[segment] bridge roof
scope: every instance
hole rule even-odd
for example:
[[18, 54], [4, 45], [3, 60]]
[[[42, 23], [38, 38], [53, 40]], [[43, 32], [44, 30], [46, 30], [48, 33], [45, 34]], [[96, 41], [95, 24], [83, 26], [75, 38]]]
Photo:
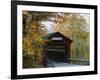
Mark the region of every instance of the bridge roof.
[[48, 39], [56, 35], [57, 34], [58, 34], [65, 38], [71, 42], [72, 42], [74, 41], [70, 39], [59, 32], [55, 32], [48, 34], [42, 37], [45, 39]]

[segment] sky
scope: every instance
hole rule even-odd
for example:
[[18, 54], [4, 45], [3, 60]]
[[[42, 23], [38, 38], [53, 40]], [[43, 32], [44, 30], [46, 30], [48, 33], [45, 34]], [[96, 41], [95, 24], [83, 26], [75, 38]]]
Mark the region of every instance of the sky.
[[50, 33], [54, 32], [52, 27], [54, 26], [52, 26], [53, 22], [47, 21], [41, 23], [44, 24], [46, 28], [48, 31], [48, 33]]

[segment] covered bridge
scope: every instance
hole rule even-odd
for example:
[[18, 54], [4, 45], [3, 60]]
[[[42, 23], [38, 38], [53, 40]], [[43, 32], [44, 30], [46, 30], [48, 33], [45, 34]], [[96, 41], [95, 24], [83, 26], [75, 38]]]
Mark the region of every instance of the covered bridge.
[[71, 46], [72, 41], [73, 42], [72, 40], [66, 37], [62, 34], [59, 32], [56, 32], [48, 34], [43, 37], [44, 39], [49, 41], [45, 47], [44, 45], [43, 52], [43, 56], [42, 61], [43, 59], [42, 63], [43, 62], [42, 64], [46, 65], [46, 66], [52, 62], [61, 62], [70, 63], [69, 57], [70, 59], [71, 55], [71, 51], [70, 53]]

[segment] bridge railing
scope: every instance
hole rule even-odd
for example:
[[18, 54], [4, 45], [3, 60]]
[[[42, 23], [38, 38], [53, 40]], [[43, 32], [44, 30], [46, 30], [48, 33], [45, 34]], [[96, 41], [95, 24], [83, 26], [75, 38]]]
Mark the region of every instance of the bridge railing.
[[85, 65], [89, 65], [90, 64], [89, 60], [85, 59], [74, 59], [70, 58], [69, 61], [70, 59], [71, 64], [76, 64]]

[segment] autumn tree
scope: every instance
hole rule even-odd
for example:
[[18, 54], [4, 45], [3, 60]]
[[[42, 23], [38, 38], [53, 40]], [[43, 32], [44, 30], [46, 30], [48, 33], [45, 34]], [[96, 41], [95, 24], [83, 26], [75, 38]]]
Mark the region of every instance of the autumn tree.
[[[42, 36], [47, 33], [47, 30], [43, 24], [40, 24], [44, 21], [52, 21], [52, 19], [50, 19], [56, 15], [54, 13], [40, 12], [27, 11], [23, 11], [23, 15], [22, 13], [23, 17], [23, 60], [24, 58], [23, 62], [24, 60], [23, 65], [25, 67], [32, 67], [36, 66], [37, 68], [36, 64], [39, 64], [39, 58], [41, 57], [42, 47], [44, 44], [45, 46], [45, 42], [42, 37]], [[27, 65], [27, 64], [29, 61], [30, 63], [30, 65]], [[28, 60], [28, 59], [25, 58], [29, 57], [29, 60], [28, 62]], [[34, 65], [32, 64], [35, 63]], [[32, 59], [34, 60], [31, 60]]]

